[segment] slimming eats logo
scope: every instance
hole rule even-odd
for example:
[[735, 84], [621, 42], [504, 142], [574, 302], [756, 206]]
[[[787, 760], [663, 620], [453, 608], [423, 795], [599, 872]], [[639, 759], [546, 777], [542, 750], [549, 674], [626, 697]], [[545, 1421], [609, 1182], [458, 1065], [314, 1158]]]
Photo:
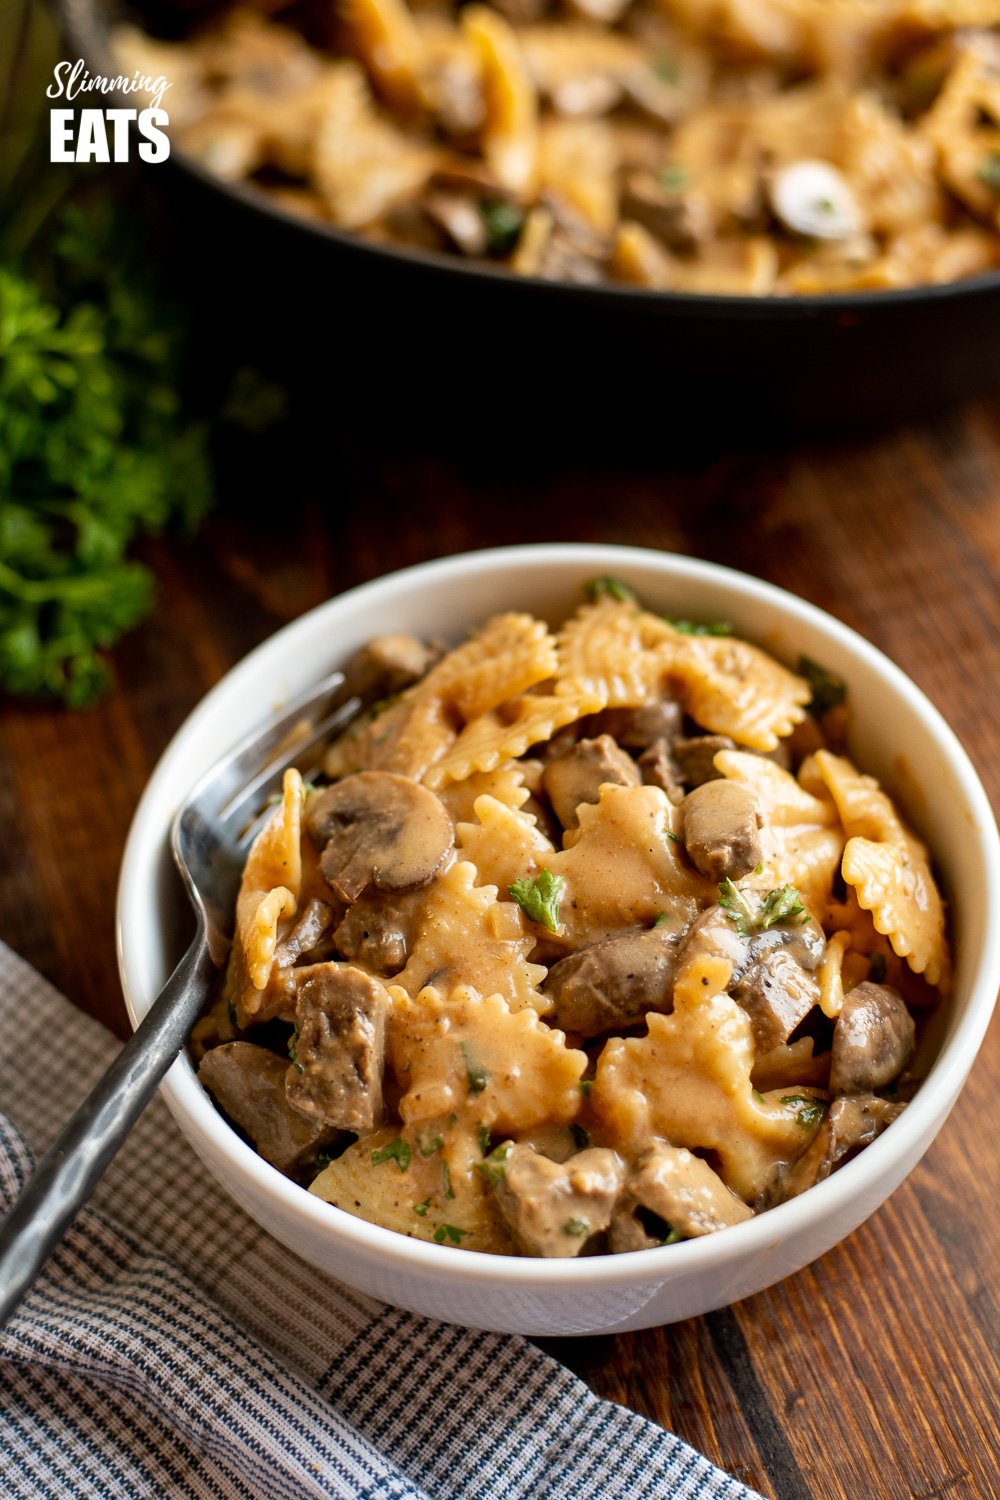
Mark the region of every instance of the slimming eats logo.
[[73, 100], [92, 93], [145, 96], [149, 103], [143, 109], [114, 107], [59, 108], [50, 110], [50, 161], [61, 163], [95, 163], [128, 162], [130, 150], [130, 124], [134, 123], [140, 139], [137, 148], [140, 159], [149, 163], [163, 162], [170, 154], [170, 141], [165, 131], [170, 118], [162, 106], [164, 92], [172, 85], [164, 76], [149, 77], [136, 70], [131, 78], [90, 74], [82, 59], [58, 62], [53, 71], [53, 80], [46, 89], [47, 98]]

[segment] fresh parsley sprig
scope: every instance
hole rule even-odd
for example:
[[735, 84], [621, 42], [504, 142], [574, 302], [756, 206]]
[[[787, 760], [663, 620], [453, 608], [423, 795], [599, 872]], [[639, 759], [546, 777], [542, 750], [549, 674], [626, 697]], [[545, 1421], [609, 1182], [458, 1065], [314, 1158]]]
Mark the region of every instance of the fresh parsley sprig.
[[759, 901], [752, 893], [741, 889], [728, 877], [719, 884], [718, 903], [741, 935], [748, 936], [765, 931], [780, 922], [808, 920], [808, 915], [799, 893], [795, 887], [790, 885], [772, 889]]
[[537, 922], [553, 932], [558, 930], [558, 914], [564, 883], [563, 876], [554, 875], [547, 869], [542, 869], [536, 877], [525, 877], [512, 883], [508, 889], [510, 895], [529, 919]]

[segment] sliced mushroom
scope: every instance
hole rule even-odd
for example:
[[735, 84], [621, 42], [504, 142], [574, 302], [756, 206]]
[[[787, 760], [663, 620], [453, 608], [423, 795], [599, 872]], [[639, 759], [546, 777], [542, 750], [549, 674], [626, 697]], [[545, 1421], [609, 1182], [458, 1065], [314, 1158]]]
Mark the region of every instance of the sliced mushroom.
[[317, 899], [312, 899], [306, 905], [288, 936], [275, 947], [274, 966], [282, 969], [293, 966], [303, 956], [313, 951], [318, 945], [330, 926], [333, 918], [332, 908], [326, 903]]
[[546, 766], [542, 780], [544, 789], [561, 824], [566, 828], [578, 827], [577, 807], [582, 803], [598, 803], [600, 786], [607, 783], [625, 786], [640, 785], [640, 776], [634, 761], [616, 743], [609, 735], [601, 735], [595, 739], [579, 741], [568, 753]]
[[489, 239], [487, 224], [477, 200], [469, 196], [439, 191], [428, 195], [424, 205], [426, 213], [444, 232], [451, 244], [464, 254], [475, 257], [484, 255], [488, 249]]
[[770, 1190], [757, 1208], [768, 1208], [794, 1197], [828, 1176], [852, 1150], [868, 1145], [907, 1108], [904, 1103], [891, 1103], [872, 1094], [860, 1094], [852, 1096], [843, 1096], [834, 1101], [806, 1150], [792, 1165], [780, 1171]]
[[627, 175], [624, 183], [621, 209], [622, 217], [639, 223], [672, 252], [689, 253], [711, 237], [713, 227], [707, 201], [696, 193], [672, 191], [653, 173], [636, 168]]
[[372, 639], [352, 656], [344, 669], [345, 691], [367, 703], [402, 691], [424, 676], [436, 659], [436, 650], [410, 634], [394, 634]]
[[349, 909], [333, 935], [337, 950], [342, 956], [382, 975], [395, 975], [405, 966], [413, 943], [415, 922], [423, 908], [423, 892], [419, 890], [398, 893], [390, 904], [374, 892], [363, 894]]
[[786, 946], [766, 952], [761, 959], [751, 963], [739, 981], [731, 989], [731, 993], [748, 1015], [752, 1023], [756, 1052], [762, 1056], [787, 1039], [819, 1001], [819, 986], [814, 974], [805, 969]]
[[245, 1041], [232, 1041], [207, 1052], [199, 1066], [198, 1078], [228, 1117], [251, 1139], [260, 1155], [282, 1172], [289, 1173], [307, 1161], [337, 1137], [338, 1132], [326, 1121], [308, 1117], [293, 1106], [286, 1097], [285, 1082], [287, 1060], [264, 1048]]
[[708, 909], [694, 922], [683, 940], [677, 961], [680, 966], [695, 957], [723, 958], [733, 967], [729, 991], [750, 1016], [757, 1050], [761, 1056], [788, 1038], [819, 998], [818, 984], [814, 976], [826, 945], [823, 931], [816, 919], [778, 923], [764, 931], [743, 933], [724, 909], [716, 905]]
[[761, 819], [755, 800], [744, 787], [722, 778], [704, 782], [691, 791], [680, 805], [682, 837], [688, 854], [698, 871], [715, 884], [727, 878], [736, 881], [758, 867], [762, 857], [759, 830]]
[[607, 1228], [623, 1184], [624, 1169], [616, 1152], [602, 1148], [588, 1148], [559, 1164], [520, 1144], [513, 1144], [510, 1149], [495, 1189], [496, 1199], [522, 1254], [541, 1257], [576, 1257], [594, 1235]]
[[357, 968], [337, 963], [322, 963], [300, 970], [296, 1012], [298, 1029], [292, 1066], [285, 1070], [285, 1088], [289, 1103], [306, 1114], [342, 1129], [358, 1132], [373, 1129], [381, 1119], [386, 1020], [390, 1006], [388, 992], [379, 980]]
[[778, 169], [771, 179], [769, 187], [770, 202], [775, 214], [785, 227], [795, 234], [819, 240], [849, 240], [860, 234], [863, 228], [860, 208], [848, 181], [832, 164], [821, 160], [806, 159], [791, 163]]
[[834, 1028], [830, 1080], [831, 1090], [851, 1094], [862, 1094], [882, 1088], [897, 1078], [911, 1058], [915, 1043], [915, 1024], [901, 996], [891, 987], [864, 980], [846, 995]]
[[690, 737], [679, 737], [673, 741], [672, 753], [683, 780], [689, 789], [721, 777], [713, 762], [718, 751], [735, 749], [735, 742], [725, 735], [701, 735]]
[[453, 828], [444, 807], [432, 792], [406, 777], [379, 771], [360, 771], [309, 797], [305, 822], [311, 838], [322, 851], [320, 865], [323, 875], [339, 899], [352, 903], [371, 884], [383, 891], [398, 891], [427, 884], [443, 866], [453, 846]]
[[[614, 1252], [650, 1247], [663, 1241], [669, 1230], [684, 1239], [699, 1237], [747, 1220], [754, 1212], [727, 1187], [707, 1163], [688, 1150], [659, 1142], [640, 1157], [627, 1181], [626, 1192], [612, 1225], [610, 1246]], [[654, 1233], [660, 1227], [656, 1220], [663, 1224], [663, 1234]]]
[[554, 963], [541, 989], [555, 1004], [548, 1021], [559, 1028], [583, 1036], [595, 1036], [639, 1023], [649, 1011], [668, 1013], [673, 1005], [672, 991], [680, 938], [668, 925], [615, 934]]

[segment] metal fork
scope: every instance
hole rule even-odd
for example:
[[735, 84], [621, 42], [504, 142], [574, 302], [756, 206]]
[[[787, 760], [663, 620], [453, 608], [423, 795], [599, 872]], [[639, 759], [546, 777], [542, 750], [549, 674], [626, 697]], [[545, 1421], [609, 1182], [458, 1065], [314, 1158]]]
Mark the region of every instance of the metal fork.
[[318, 754], [326, 739], [349, 722], [361, 704], [348, 694], [343, 673], [335, 672], [288, 704], [279, 718], [271, 719], [246, 736], [201, 778], [173, 819], [170, 847], [196, 915], [196, 932], [190, 946], [133, 1035], [45, 1155], [0, 1226], [0, 1327], [17, 1307], [111, 1161], [182, 1046], [203, 1007], [227, 951], [238, 885], [249, 846], [267, 816], [269, 801], [290, 765], [300, 767], [308, 779], [318, 768]]

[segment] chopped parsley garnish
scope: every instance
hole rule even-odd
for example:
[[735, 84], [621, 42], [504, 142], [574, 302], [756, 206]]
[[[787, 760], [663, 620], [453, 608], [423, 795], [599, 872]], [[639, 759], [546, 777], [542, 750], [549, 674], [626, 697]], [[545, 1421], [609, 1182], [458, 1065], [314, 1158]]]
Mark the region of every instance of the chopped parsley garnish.
[[450, 1169], [447, 1162], [442, 1162], [441, 1170], [444, 1187], [443, 1197], [447, 1200], [453, 1200], [455, 1196], [451, 1181]]
[[299, 1038], [299, 1026], [295, 1025], [287, 1043], [288, 1055], [292, 1064], [300, 1074], [304, 1072], [304, 1066], [298, 1061], [297, 1054], [297, 1045]]
[[503, 199], [484, 199], [480, 205], [480, 213], [487, 232], [487, 248], [491, 254], [502, 255], [509, 253], [517, 243], [524, 225], [525, 217], [524, 211], [518, 205]]
[[590, 1230], [589, 1222], [587, 1220], [573, 1217], [567, 1220], [562, 1227], [562, 1232], [567, 1235], [573, 1237], [580, 1237], [589, 1234]]
[[985, 156], [977, 169], [977, 177], [988, 186], [994, 190], [1000, 193], [1000, 152], [994, 152]]
[[478, 1139], [481, 1156], [486, 1157], [490, 1151], [491, 1143], [491, 1133], [488, 1127], [484, 1125], [477, 1126]]
[[822, 1121], [827, 1109], [827, 1105], [824, 1101], [801, 1095], [789, 1095], [780, 1097], [780, 1104], [797, 1107], [796, 1120], [799, 1126], [806, 1130], [812, 1129]]
[[759, 1103], [766, 1103], [765, 1095], [755, 1088], [751, 1091], [753, 1096]]
[[421, 1217], [425, 1217], [428, 1211], [429, 1205], [429, 1199], [425, 1199], [424, 1201], [413, 1206], [414, 1213]]
[[676, 1228], [671, 1227], [666, 1237], [660, 1241], [661, 1246], [667, 1246], [682, 1241], [684, 1237]]
[[593, 1085], [593, 1080], [589, 1079], [581, 1079], [579, 1085], [581, 1094], [586, 1098], [590, 1096]]
[[869, 978], [873, 983], [883, 983], [886, 976], [886, 960], [883, 954], [876, 951], [867, 955], [870, 963]]
[[[676, 833], [670, 830], [666, 830], [666, 837], [672, 841], [679, 844], [683, 842], [680, 836]], [[655, 925], [660, 925], [661, 922], [667, 920], [668, 913], [663, 912], [658, 915]]]
[[719, 886], [719, 903], [742, 937], [764, 931], [780, 922], [796, 919], [808, 920], [804, 905], [796, 888], [788, 885], [770, 890], [761, 901], [756, 902], [753, 895], [740, 889], [727, 877]]
[[465, 1062], [469, 1089], [470, 1093], [479, 1093], [485, 1090], [489, 1081], [489, 1074], [486, 1069], [472, 1059], [464, 1041], [461, 1045], [462, 1054]]
[[446, 1240], [455, 1245], [459, 1245], [462, 1239], [470, 1232], [449, 1224], [441, 1224], [435, 1231], [433, 1238], [435, 1242], [440, 1244], [445, 1243]]
[[429, 1157], [441, 1148], [443, 1144], [443, 1138], [439, 1133], [428, 1130], [424, 1130], [417, 1135], [417, 1146], [420, 1156], [424, 1158]]
[[[665, 55], [661, 55], [655, 59], [652, 65], [653, 70], [657, 77], [668, 83], [675, 84], [679, 82], [681, 74], [681, 68], [678, 59]], [[679, 168], [668, 168], [667, 171], [683, 171]]]
[[382, 1149], [373, 1151], [371, 1155], [372, 1165], [378, 1165], [393, 1159], [401, 1172], [405, 1172], [408, 1168], [412, 1159], [412, 1149], [406, 1141], [399, 1137]]
[[[666, 912], [660, 912], [653, 923], [653, 930], [659, 929], [663, 926], [668, 924], [670, 920], [670, 914]], [[673, 838], [677, 838], [674, 834], [669, 836]]]
[[811, 690], [810, 711], [818, 716], [843, 703], [847, 694], [847, 686], [843, 679], [805, 655], [800, 655], [797, 668], [798, 674], [805, 679]]
[[759, 918], [760, 929], [764, 931], [780, 922], [806, 917], [805, 909], [798, 891], [794, 886], [786, 885], [768, 892], [761, 904]]
[[679, 633], [692, 636], [705, 637], [727, 637], [733, 635], [733, 628], [731, 622], [720, 620], [701, 622], [697, 622], [685, 619], [672, 619], [668, 617], [667, 622]]
[[636, 596], [630, 587], [620, 580], [611, 576], [604, 575], [589, 581], [584, 588], [587, 599], [591, 602], [596, 602], [606, 595], [618, 602], [636, 602]]
[[571, 1122], [569, 1126], [569, 1130], [578, 1151], [583, 1150], [589, 1147], [590, 1143], [590, 1138], [588, 1132], [576, 1122]]
[[513, 1145], [512, 1141], [506, 1141], [497, 1146], [490, 1154], [474, 1164], [476, 1170], [492, 1188], [497, 1188], [503, 1183], [506, 1167], [506, 1162]]
[[537, 922], [554, 933], [558, 927], [558, 912], [564, 881], [562, 876], [554, 875], [547, 869], [542, 869], [537, 877], [526, 877], [516, 881], [508, 887], [509, 893], [530, 920]]

